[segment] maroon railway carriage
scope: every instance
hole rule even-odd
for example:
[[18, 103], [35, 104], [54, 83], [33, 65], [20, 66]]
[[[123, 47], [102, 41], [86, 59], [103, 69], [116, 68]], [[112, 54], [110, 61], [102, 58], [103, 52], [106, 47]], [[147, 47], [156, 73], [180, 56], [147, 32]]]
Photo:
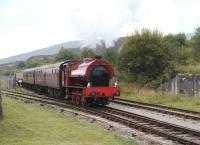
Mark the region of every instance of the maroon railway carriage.
[[114, 97], [120, 95], [120, 88], [114, 80], [115, 76], [114, 70], [112, 65], [106, 61], [101, 59], [94, 59], [89, 58], [79, 61], [67, 61], [60, 63], [24, 70], [23, 75], [24, 79], [23, 82], [25, 86], [36, 89], [40, 91], [46, 92], [54, 96], [64, 97], [71, 101], [73, 104], [80, 105], [87, 105], [95, 103], [102, 105], [106, 105], [109, 101], [109, 99], [114, 99]]

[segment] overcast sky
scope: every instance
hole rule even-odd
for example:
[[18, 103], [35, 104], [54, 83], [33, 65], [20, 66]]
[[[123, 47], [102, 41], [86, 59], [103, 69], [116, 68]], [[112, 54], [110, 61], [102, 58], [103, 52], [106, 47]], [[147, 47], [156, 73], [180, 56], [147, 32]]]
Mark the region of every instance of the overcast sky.
[[134, 32], [135, 29], [140, 29], [144, 27], [153, 29], [156, 28], [165, 34], [182, 32], [189, 33], [193, 32], [195, 27], [200, 26], [200, 0], [0, 0], [0, 58], [2, 58], [45, 47], [55, 44], [72, 40], [82, 39], [90, 41], [99, 38], [106, 39], [108, 42], [119, 36], [125, 36], [129, 33]]

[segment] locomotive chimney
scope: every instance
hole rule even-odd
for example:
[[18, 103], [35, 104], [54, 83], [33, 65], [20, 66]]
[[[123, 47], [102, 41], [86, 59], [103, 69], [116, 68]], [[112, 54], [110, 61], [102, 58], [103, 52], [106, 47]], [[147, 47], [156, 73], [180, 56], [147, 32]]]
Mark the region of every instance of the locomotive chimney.
[[102, 59], [102, 56], [97, 55], [96, 54], [95, 59]]

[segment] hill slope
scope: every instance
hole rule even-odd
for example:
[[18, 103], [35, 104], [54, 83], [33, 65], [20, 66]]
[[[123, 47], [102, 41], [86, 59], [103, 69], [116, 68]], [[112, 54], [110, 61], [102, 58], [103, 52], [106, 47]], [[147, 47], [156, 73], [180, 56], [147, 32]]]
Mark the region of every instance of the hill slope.
[[30, 52], [21, 54], [15, 56], [7, 57], [9, 58], [0, 59], [0, 64], [2, 64], [18, 61], [25, 61], [32, 56], [43, 55], [52, 55], [58, 53], [58, 51], [59, 51], [61, 47], [68, 48], [80, 48], [83, 44], [83, 42], [81, 41], [68, 41], [70, 42], [66, 42], [58, 44], [48, 47], [40, 49]]

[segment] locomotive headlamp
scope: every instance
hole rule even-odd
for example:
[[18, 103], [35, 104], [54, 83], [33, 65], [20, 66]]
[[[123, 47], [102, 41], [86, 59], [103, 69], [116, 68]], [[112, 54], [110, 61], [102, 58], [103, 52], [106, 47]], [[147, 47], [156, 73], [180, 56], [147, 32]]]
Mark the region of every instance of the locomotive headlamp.
[[115, 92], [115, 96], [120, 96], [120, 91], [116, 91], [118, 92]]
[[114, 87], [118, 86], [117, 82], [116, 81], [114, 85], [116, 86]]
[[94, 96], [92, 97], [96, 96], [96, 92], [92, 91], [90, 94], [92, 95], [90, 96]]
[[88, 81], [87, 87], [91, 87], [90, 81], [89, 83]]

